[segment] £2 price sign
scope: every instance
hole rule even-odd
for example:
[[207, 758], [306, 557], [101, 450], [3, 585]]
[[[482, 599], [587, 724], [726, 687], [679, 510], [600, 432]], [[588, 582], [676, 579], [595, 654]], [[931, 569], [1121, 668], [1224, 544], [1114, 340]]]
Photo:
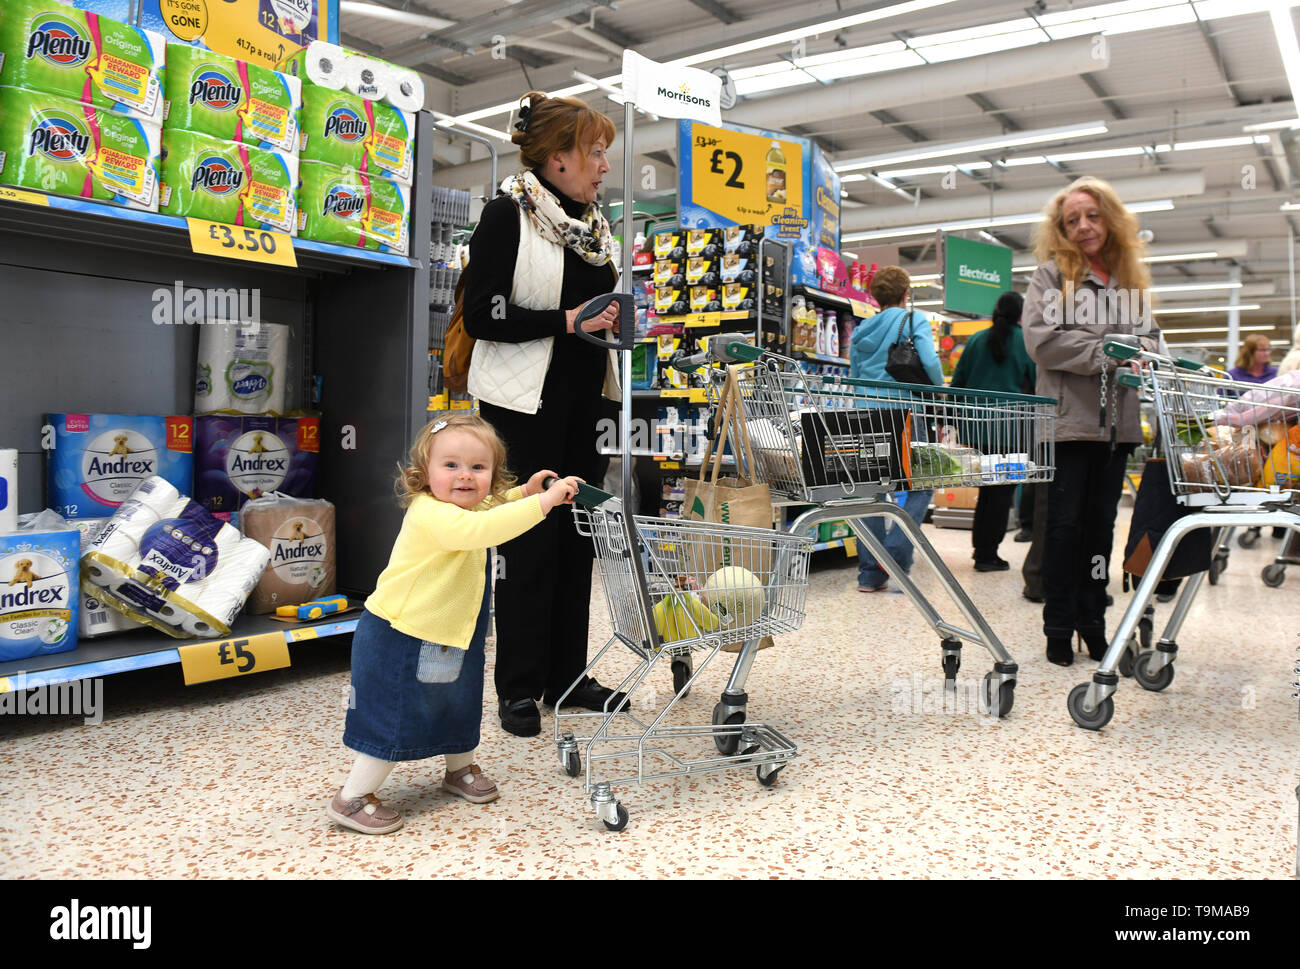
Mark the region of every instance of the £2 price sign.
[[787, 214], [804, 218], [804, 147], [797, 142], [695, 123], [690, 123], [690, 202], [737, 224], [770, 224], [773, 216]]
[[281, 266], [297, 267], [296, 255], [291, 237], [285, 233], [189, 218], [188, 223], [192, 249], [196, 254], [221, 256]]

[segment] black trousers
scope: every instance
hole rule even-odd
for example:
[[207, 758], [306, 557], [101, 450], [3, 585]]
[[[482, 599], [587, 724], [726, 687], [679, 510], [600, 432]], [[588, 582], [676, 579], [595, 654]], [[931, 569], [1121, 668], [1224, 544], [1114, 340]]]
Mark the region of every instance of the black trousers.
[[1006, 533], [1010, 510], [1015, 494], [1017, 485], [993, 485], [979, 488], [973, 524], [972, 541], [975, 561], [992, 561], [997, 555], [998, 548]]
[[1032, 531], [1035, 514], [1035, 506], [1038, 493], [1038, 485], [1023, 485], [1021, 489], [1017, 518], [1018, 528], [1025, 531]]
[[[589, 608], [594, 551], [591, 539], [577, 534], [570, 505], [554, 508], [542, 523], [498, 548], [498, 572], [495, 590], [496, 657], [495, 684], [500, 701], [561, 695], [587, 664]], [[506, 443], [508, 465], [522, 483], [537, 470], [549, 468], [563, 475], [576, 475], [599, 486], [601, 461], [596, 449], [597, 423], [606, 412], [598, 388], [594, 394], [565, 393], [549, 379], [543, 393], [543, 408], [533, 416], [480, 402], [480, 413], [498, 432]]]
[[1115, 522], [1127, 458], [1135, 445], [1118, 444], [1113, 451], [1107, 442], [1058, 442], [1056, 446], [1056, 472], [1050, 487], [1042, 565], [1042, 577], [1044, 634], [1048, 637], [1071, 637], [1076, 630], [1083, 635], [1105, 635], [1106, 589]]

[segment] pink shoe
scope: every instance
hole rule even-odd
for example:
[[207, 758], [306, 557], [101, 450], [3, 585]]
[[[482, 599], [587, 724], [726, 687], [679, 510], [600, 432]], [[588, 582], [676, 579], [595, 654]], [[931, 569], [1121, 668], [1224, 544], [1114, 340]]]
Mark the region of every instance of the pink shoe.
[[341, 788], [327, 808], [327, 815], [336, 823], [355, 831], [368, 834], [386, 834], [397, 830], [404, 824], [399, 813], [392, 809], [385, 807], [373, 793], [350, 799], [344, 799]]
[[445, 776], [443, 784], [444, 789], [454, 793], [473, 803], [487, 803], [497, 799], [500, 795], [495, 783], [481, 771], [477, 764], [472, 764], [454, 772], [448, 772]]

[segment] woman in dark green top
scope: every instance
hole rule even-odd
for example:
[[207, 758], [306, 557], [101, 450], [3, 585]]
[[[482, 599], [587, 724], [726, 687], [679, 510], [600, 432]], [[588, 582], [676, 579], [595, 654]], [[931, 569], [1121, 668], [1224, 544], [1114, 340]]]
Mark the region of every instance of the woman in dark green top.
[[[1019, 393], [1032, 392], [1036, 381], [1036, 368], [1027, 353], [1019, 323], [1023, 306], [1023, 296], [1014, 292], [1006, 292], [999, 297], [992, 315], [992, 326], [973, 335], [967, 343], [952, 377], [951, 386], [999, 392]], [[975, 567], [978, 571], [1003, 571], [1009, 569], [1009, 563], [998, 556], [998, 546], [1006, 534], [1009, 512], [1017, 485], [1009, 484], [981, 487], [979, 492], [972, 533]], [[966, 441], [983, 450], [1003, 450], [1007, 442]]]

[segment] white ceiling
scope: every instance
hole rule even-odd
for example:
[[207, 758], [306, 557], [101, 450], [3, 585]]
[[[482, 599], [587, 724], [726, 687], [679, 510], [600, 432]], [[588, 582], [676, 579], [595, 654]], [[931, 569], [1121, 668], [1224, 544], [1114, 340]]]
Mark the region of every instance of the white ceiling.
[[[1129, 21], [1103, 21], [1110, 63], [1087, 73], [983, 90], [973, 69], [970, 90], [919, 104], [911, 87], [921, 75], [900, 73], [898, 107], [836, 113], [837, 94], [860, 77], [786, 88], [744, 97], [738, 107], [761, 110], [763, 102], [812, 93], [822, 105], [796, 133], [815, 138], [836, 160], [1104, 119], [1110, 132], [1042, 147], [1013, 148], [890, 166], [906, 168], [984, 160], [995, 167], [958, 175], [951, 189], [935, 174], [896, 179], [897, 187], [921, 195], [921, 206], [1003, 192], [1041, 192], [1042, 201], [1082, 173], [1120, 182], [1140, 176], [1201, 172], [1205, 194], [1174, 199], [1174, 210], [1139, 216], [1161, 248], [1211, 250], [1216, 238], [1246, 240], [1243, 258], [1153, 265], [1157, 283], [1225, 280], [1235, 265], [1246, 285], [1273, 284], [1272, 296], [1242, 296], [1262, 309], [1241, 314], [1245, 324], [1279, 323], [1274, 339], [1289, 340], [1291, 320], [1288, 233], [1299, 227], [1279, 205], [1300, 193], [1300, 157], [1287, 130], [1262, 132], [1268, 143], [1009, 167], [999, 164], [1005, 158], [1242, 137], [1246, 122], [1296, 117], [1296, 107], [1265, 1], [1255, 0], [1129, 0], [1124, 4], [1057, 0], [1034, 5], [1000, 0], [954, 0], [921, 10], [805, 38], [805, 51], [792, 51], [790, 42], [696, 65], [736, 69], [893, 41], [906, 41], [922, 55], [903, 53], [918, 64], [944, 56], [926, 39], [941, 32], [1021, 21], [1033, 28], [1019, 37], [1095, 33], [1096, 22], [1065, 29], [1058, 22], [1084, 13], [1129, 14]], [[573, 69], [601, 78], [618, 74], [625, 44], [654, 59], [669, 60], [785, 29], [895, 5], [895, 1], [820, 0], [796, 5], [768, 0], [618, 0], [616, 8], [587, 0], [459, 0], [352, 0], [340, 12], [344, 44], [416, 67], [426, 75], [429, 108], [455, 115], [516, 100], [529, 87], [552, 91], [575, 84]], [[870, 180], [850, 182], [846, 217], [870, 225], [870, 208], [906, 205], [898, 195]], [[357, 1], [455, 22], [459, 27], [437, 30], [357, 14]], [[448, 183], [454, 182], [454, 166], [483, 157], [481, 148], [441, 140], [435, 154]], [[1027, 262], [1031, 225], [994, 229], [995, 236], [1018, 251], [1016, 265]], [[1166, 329], [1222, 325], [1224, 315], [1161, 315]], [[1225, 293], [1167, 294], [1164, 306], [1227, 304]], [[582, 95], [620, 123], [622, 111], [600, 93]], [[904, 261], [933, 261], [915, 237], [904, 246]], [[1125, 28], [1155, 17], [1188, 21], [1133, 31]], [[504, 132], [511, 118], [499, 113], [476, 122]], [[451, 31], [460, 49], [437, 42]], [[996, 56], [1018, 59], [1024, 48]], [[512, 38], [503, 51], [493, 39]]]

